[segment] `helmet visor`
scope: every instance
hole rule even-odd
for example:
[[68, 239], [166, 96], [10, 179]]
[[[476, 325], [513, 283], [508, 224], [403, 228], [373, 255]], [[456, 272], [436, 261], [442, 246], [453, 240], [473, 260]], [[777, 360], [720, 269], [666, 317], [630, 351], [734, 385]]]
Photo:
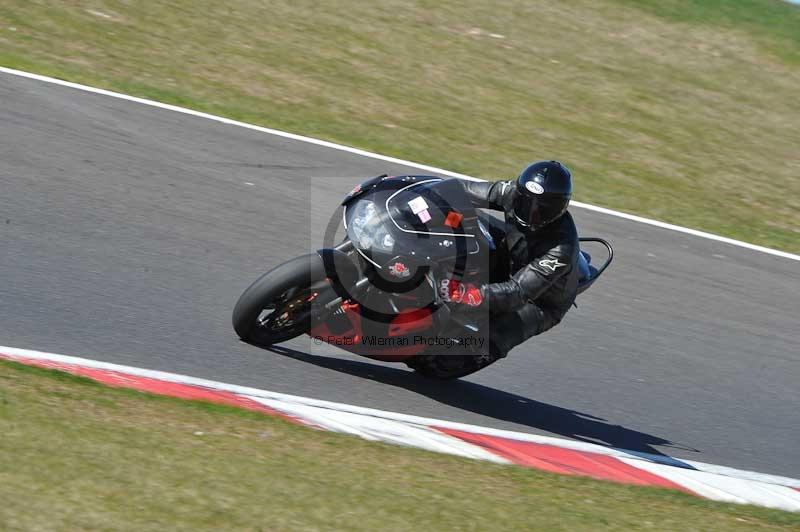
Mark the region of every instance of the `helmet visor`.
[[522, 194], [518, 194], [514, 203], [514, 214], [518, 221], [523, 225], [536, 229], [544, 226], [556, 219], [562, 214], [566, 208], [568, 202], [561, 194], [545, 194], [535, 197]]

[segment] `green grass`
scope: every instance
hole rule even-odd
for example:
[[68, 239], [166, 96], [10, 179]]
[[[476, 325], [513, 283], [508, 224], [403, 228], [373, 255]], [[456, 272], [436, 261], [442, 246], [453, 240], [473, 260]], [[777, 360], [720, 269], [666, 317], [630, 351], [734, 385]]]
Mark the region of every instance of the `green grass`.
[[531, 159], [555, 157], [566, 161], [576, 171], [576, 199], [800, 253], [800, 8], [778, 0], [572, 0], [568, 2], [499, 0], [490, 2], [384, 0], [380, 2], [287, 0], [214, 2], [209, 0], [52, 2], [7, 0], [0, 5], [0, 64], [130, 93], [489, 178], [512, 176]]
[[745, 31], [761, 45], [795, 63], [800, 65], [800, 7], [787, 5], [784, 0], [738, 0], [734, 1], [726, 0], [622, 0], [627, 4], [676, 22], [688, 22], [727, 29], [736, 29]]
[[709, 502], [676, 491], [621, 485], [457, 458], [309, 429], [255, 413], [217, 405], [152, 396], [128, 390], [113, 389], [61, 373], [0, 361], [0, 530], [315, 530], [322, 529], [471, 530], [532, 529], [555, 530], [796, 530], [800, 525], [800, 515], [752, 507]]

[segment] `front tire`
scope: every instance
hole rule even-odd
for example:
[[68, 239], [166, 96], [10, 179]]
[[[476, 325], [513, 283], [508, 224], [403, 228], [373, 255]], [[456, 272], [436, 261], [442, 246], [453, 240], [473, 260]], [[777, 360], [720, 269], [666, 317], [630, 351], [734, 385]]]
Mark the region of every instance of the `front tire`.
[[[312, 302], [317, 293], [326, 288], [326, 276], [323, 262], [318, 254], [313, 253], [298, 257], [280, 265], [261, 276], [241, 295], [234, 308], [232, 318], [233, 327], [239, 337], [243, 340], [260, 345], [270, 345], [286, 341], [308, 332], [311, 328], [312, 314]], [[269, 313], [267, 317], [263, 317], [265, 312]]]

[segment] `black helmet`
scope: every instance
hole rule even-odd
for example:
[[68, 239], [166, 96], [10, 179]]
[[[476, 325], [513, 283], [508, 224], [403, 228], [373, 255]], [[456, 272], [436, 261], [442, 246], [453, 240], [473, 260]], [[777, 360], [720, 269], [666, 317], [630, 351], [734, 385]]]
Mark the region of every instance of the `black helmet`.
[[539, 161], [531, 164], [522, 171], [517, 180], [516, 193], [513, 204], [513, 217], [518, 225], [531, 230], [536, 230], [550, 223], [560, 217], [566, 210], [570, 200], [572, 191], [572, 180], [570, 171], [558, 161]]

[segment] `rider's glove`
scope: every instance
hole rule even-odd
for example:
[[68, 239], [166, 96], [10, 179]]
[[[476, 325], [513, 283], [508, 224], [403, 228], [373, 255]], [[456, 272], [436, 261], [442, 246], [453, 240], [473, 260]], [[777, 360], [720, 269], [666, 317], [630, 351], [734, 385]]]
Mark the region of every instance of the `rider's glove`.
[[479, 307], [483, 301], [483, 295], [481, 289], [476, 285], [469, 283], [463, 283], [459, 281], [450, 279], [448, 286], [449, 302], [463, 304], [472, 307]]

